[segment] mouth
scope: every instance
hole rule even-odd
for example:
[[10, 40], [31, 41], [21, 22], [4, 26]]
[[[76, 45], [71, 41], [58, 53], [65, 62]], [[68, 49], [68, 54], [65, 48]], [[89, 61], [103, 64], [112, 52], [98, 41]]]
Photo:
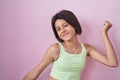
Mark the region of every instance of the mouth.
[[67, 37], [69, 33], [70, 32], [66, 32], [67, 33], [64, 33], [60, 36], [64, 37]]

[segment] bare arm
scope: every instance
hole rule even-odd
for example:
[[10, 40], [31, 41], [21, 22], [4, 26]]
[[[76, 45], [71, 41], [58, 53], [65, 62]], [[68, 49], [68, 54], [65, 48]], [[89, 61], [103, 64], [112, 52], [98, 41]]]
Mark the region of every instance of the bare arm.
[[102, 29], [102, 34], [105, 45], [106, 50], [106, 54], [105, 55], [98, 51], [93, 47], [89, 45], [88, 46], [89, 51], [89, 55], [96, 60], [108, 66], [115, 67], [119, 66], [118, 65], [117, 59], [115, 53], [114, 49], [108, 36], [108, 31], [112, 26], [113, 25], [109, 22], [107, 21], [106, 20]]
[[57, 53], [58, 55], [59, 50], [58, 46], [55, 44], [51, 46], [50, 46], [46, 52], [41, 62], [34, 68], [29, 72], [27, 74], [24, 78], [23, 80], [36, 80], [39, 76], [42, 71], [51, 63], [55, 60], [56, 56]]

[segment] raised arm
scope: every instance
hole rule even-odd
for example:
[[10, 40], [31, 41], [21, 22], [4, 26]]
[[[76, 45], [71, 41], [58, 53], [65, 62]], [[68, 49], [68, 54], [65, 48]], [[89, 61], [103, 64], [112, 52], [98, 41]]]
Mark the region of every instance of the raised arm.
[[104, 25], [101, 32], [102, 32], [102, 36], [104, 41], [106, 50], [106, 54], [104, 54], [100, 52], [90, 45], [87, 45], [88, 50], [88, 54], [94, 59], [108, 66], [115, 67], [119, 66], [118, 65], [117, 59], [115, 53], [114, 49], [112, 45], [108, 35], [108, 31], [112, 26], [112, 25], [109, 21], [105, 21], [104, 24]]
[[59, 48], [57, 44], [53, 44], [53, 45], [49, 47], [44, 56], [41, 62], [34, 68], [29, 72], [27, 73], [23, 80], [36, 80], [39, 76], [42, 71], [51, 63], [55, 60], [57, 55], [59, 52]]

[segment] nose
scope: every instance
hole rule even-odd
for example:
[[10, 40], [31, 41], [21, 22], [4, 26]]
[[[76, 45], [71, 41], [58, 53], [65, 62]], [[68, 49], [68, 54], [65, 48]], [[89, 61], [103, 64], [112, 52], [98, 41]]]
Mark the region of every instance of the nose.
[[63, 33], [66, 31], [63, 27], [61, 30], [62, 34]]

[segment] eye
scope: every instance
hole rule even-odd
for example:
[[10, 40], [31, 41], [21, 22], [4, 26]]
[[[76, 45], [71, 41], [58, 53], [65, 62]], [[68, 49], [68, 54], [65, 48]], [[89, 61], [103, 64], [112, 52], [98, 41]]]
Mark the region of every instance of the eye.
[[60, 31], [60, 28], [56, 28], [56, 31]]
[[64, 24], [63, 27], [67, 27], [68, 25], [69, 24]]

